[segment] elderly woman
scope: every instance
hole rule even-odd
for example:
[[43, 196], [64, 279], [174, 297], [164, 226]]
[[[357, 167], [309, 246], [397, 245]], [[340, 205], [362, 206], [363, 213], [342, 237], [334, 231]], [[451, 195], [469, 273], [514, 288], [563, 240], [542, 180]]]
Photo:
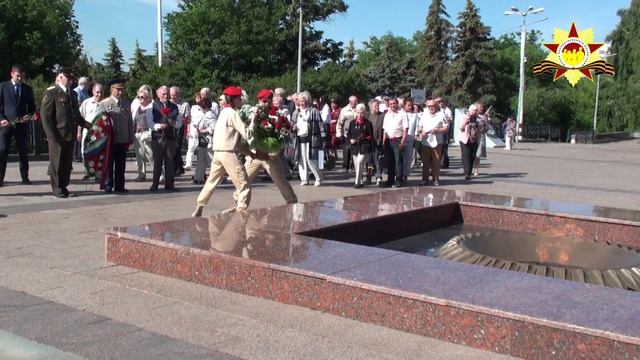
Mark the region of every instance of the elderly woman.
[[366, 109], [365, 104], [357, 104], [355, 110], [355, 117], [354, 121], [350, 122], [347, 132], [347, 139], [351, 147], [351, 152], [355, 168], [356, 177], [355, 180], [355, 188], [361, 188], [364, 186], [362, 176], [365, 170], [366, 161], [368, 161], [374, 146], [373, 127], [371, 122], [365, 117]]
[[298, 107], [294, 112], [291, 120], [297, 135], [297, 148], [299, 168], [299, 172], [302, 186], [308, 185], [308, 180], [309, 170], [314, 174], [315, 180], [314, 186], [320, 186], [322, 179], [320, 171], [314, 161], [318, 160], [320, 151], [324, 149], [326, 141], [326, 135], [321, 116], [318, 110], [312, 107], [312, 99], [309, 91], [303, 91], [297, 95]]
[[132, 115], [134, 124], [135, 134], [135, 139], [134, 146], [138, 171], [138, 175], [134, 180], [138, 182], [146, 181], [147, 163], [153, 163], [153, 156], [151, 146], [151, 130], [148, 126], [153, 123], [152, 106], [153, 108], [152, 89], [147, 85], [143, 85], [138, 90], [135, 102], [131, 106]]
[[197, 115], [197, 118], [192, 118], [192, 123], [193, 131], [197, 132], [199, 137], [198, 141], [198, 145], [196, 149], [197, 153], [197, 162], [196, 169], [193, 181], [196, 184], [204, 184], [206, 169], [210, 161], [213, 147], [212, 137], [217, 119], [217, 115], [212, 109], [212, 101], [208, 98], [199, 98], [197, 104], [201, 110]]
[[461, 152], [461, 157], [465, 179], [467, 180], [471, 180], [471, 174], [475, 160], [476, 154], [478, 147], [479, 127], [478, 125], [481, 120], [478, 119], [478, 109], [476, 104], [474, 104], [469, 106], [468, 112], [463, 119], [460, 126], [460, 135], [459, 140]]

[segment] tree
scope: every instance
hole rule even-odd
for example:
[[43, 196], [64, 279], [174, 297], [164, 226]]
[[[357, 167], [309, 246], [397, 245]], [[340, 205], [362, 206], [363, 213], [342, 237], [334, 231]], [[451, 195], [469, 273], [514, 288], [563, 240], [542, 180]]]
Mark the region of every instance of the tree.
[[599, 111], [600, 124], [599, 129], [609, 131], [630, 131], [640, 129], [640, 71], [640, 39], [637, 35], [640, 31], [640, 0], [632, 0], [629, 8], [619, 10], [620, 23], [606, 39], [611, 42], [610, 53], [618, 55], [609, 59], [614, 65], [616, 73], [612, 81], [606, 76], [601, 76], [602, 86]]
[[145, 54], [146, 50], [140, 48], [138, 40], [136, 39], [134, 52], [133, 56], [130, 60], [129, 71], [129, 76], [133, 78], [138, 77], [147, 71], [146, 58]]
[[[387, 90], [389, 90], [398, 96], [405, 96], [409, 94], [412, 87], [416, 86], [415, 57], [415, 53], [410, 51], [403, 53], [402, 49], [394, 44], [399, 43], [408, 42], [405, 38], [397, 38], [390, 36], [386, 39], [386, 43], [380, 50], [379, 56], [373, 58], [368, 67], [364, 70], [362, 74], [373, 94], [381, 94]], [[365, 43], [365, 46], [370, 46], [370, 44]]]
[[58, 65], [69, 66], [75, 64], [81, 53], [82, 49], [81, 37], [78, 32], [78, 24], [75, 18], [73, 8], [74, 0], [0, 0], [0, 48], [2, 52], [0, 59], [0, 73], [4, 74], [0, 78], [8, 77], [11, 66], [18, 64], [23, 65], [27, 74], [31, 77], [41, 75], [47, 80], [51, 80], [54, 75], [54, 70]]
[[[258, 75], [268, 77], [276, 77], [296, 68], [297, 64], [298, 24], [297, 1], [283, 0], [188, 0], [179, 4], [181, 11], [169, 14], [166, 21], [169, 38], [167, 45], [166, 61], [170, 78], [175, 82], [192, 89], [203, 84], [214, 84], [212, 88], [240, 82]], [[304, 2], [304, 35], [303, 68], [312, 68], [327, 60], [338, 61], [342, 54], [341, 43], [322, 38], [323, 33], [314, 28], [314, 23], [325, 20], [333, 14], [346, 11], [347, 5], [341, 0], [314, 0]]]
[[119, 47], [118, 47], [116, 39], [113, 36], [109, 41], [108, 49], [107, 53], [103, 57], [104, 66], [102, 75], [103, 81], [107, 81], [113, 78], [117, 77], [121, 77], [125, 74], [123, 70], [124, 62], [124, 57]]
[[453, 49], [454, 58], [450, 67], [446, 83], [453, 102], [457, 106], [465, 106], [479, 100], [485, 103], [492, 103], [495, 99], [493, 81], [493, 73], [490, 61], [490, 28], [484, 25], [481, 20], [478, 9], [471, 0], [467, 0], [465, 8], [458, 16], [459, 23], [456, 30]]
[[426, 27], [421, 39], [422, 48], [420, 52], [418, 64], [419, 68], [419, 79], [421, 83], [434, 93], [443, 93], [446, 88], [444, 75], [448, 64], [450, 60], [450, 44], [452, 39], [451, 34], [454, 27], [449, 20], [449, 16], [442, 0], [433, 0], [429, 8], [426, 20]]
[[344, 52], [342, 60], [348, 70], [354, 67], [356, 62], [356, 52], [355, 48], [354, 41], [352, 38], [349, 42], [347, 47]]

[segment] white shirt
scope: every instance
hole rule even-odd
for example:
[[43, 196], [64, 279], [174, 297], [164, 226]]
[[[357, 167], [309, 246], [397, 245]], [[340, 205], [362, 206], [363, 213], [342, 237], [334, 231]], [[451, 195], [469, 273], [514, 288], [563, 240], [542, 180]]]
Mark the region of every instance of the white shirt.
[[325, 104], [322, 109], [321, 112], [321, 117], [324, 123], [329, 124], [331, 120], [331, 113], [330, 106], [327, 104]]
[[385, 115], [383, 122], [383, 130], [387, 136], [387, 138], [393, 139], [394, 138], [402, 138], [404, 129], [409, 129], [409, 123], [407, 115], [404, 111], [400, 111], [394, 114], [390, 109]]
[[92, 122], [95, 116], [98, 105], [101, 102], [93, 97], [91, 97], [82, 102], [82, 103], [79, 110], [81, 115], [86, 121], [91, 122]]
[[336, 130], [336, 137], [340, 137], [344, 136], [349, 126], [350, 122], [355, 119], [355, 107], [351, 108], [349, 104], [341, 109], [337, 123]]
[[310, 112], [308, 108], [304, 109], [299, 109], [298, 113], [298, 117], [296, 120], [297, 135], [300, 136], [307, 136], [309, 133], [309, 118]]
[[442, 112], [445, 120], [450, 123], [453, 119], [453, 117], [451, 109], [448, 107], [443, 108], [445, 109], [440, 109], [440, 112]]
[[178, 104], [176, 104], [178, 107], [178, 115], [179, 123], [182, 124], [185, 122], [184, 118], [190, 116], [190, 104], [187, 102], [183, 100]]
[[[444, 128], [446, 124], [444, 117], [444, 113], [442, 111], [438, 112], [433, 115], [430, 114], [429, 111], [425, 111], [419, 122], [419, 129], [422, 129], [422, 134], [426, 134], [434, 129]], [[421, 136], [421, 142], [423, 145], [427, 145], [434, 148], [443, 143], [443, 139], [442, 134], [439, 133], [437, 134], [432, 133], [427, 136]]]
[[419, 120], [419, 118], [418, 114], [414, 113], [408, 113], [403, 110], [402, 112], [403, 112], [407, 115], [408, 123], [409, 124], [407, 136], [413, 138], [415, 135], [417, 131], [417, 124]]

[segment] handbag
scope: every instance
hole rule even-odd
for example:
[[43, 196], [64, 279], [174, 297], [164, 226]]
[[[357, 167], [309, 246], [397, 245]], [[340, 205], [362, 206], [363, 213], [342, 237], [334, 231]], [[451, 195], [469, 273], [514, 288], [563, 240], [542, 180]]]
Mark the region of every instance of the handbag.
[[209, 138], [205, 135], [200, 134], [198, 138], [198, 147], [205, 148], [207, 148], [209, 143]]

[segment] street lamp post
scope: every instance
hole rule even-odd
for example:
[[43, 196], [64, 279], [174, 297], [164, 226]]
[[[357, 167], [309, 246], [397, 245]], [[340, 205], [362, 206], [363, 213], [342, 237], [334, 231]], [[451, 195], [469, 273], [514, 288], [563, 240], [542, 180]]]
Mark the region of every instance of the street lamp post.
[[162, 38], [162, 0], [157, 0], [157, 35], [158, 57], [158, 66], [161, 67], [162, 65], [163, 43]]
[[[520, 11], [517, 7], [513, 6], [508, 10], [503, 13], [508, 16], [513, 15], [517, 15], [522, 16], [521, 35], [520, 64], [519, 74], [520, 78], [519, 83], [518, 106], [517, 117], [517, 124], [516, 128], [517, 130], [516, 143], [522, 139], [524, 108], [525, 73], [525, 69], [524, 65], [525, 61], [526, 28], [526, 16], [530, 14], [537, 14], [543, 12], [545, 8], [535, 8], [531, 6], [525, 11]], [[546, 20], [545, 18], [540, 21]]]
[[[593, 120], [593, 137], [595, 141], [595, 139], [597, 124], [597, 119], [599, 100], [600, 75], [598, 73], [597, 78], [596, 90], [595, 99], [594, 117]], [[610, 57], [616, 56], [617, 54], [613, 53], [615, 54], [608, 54], [604, 55], [605, 61]]]
[[297, 88], [296, 92], [299, 93], [301, 92], [302, 68], [302, 51], [303, 29], [303, 7], [302, 0], [299, 0], [299, 32], [298, 47], [297, 82]]

